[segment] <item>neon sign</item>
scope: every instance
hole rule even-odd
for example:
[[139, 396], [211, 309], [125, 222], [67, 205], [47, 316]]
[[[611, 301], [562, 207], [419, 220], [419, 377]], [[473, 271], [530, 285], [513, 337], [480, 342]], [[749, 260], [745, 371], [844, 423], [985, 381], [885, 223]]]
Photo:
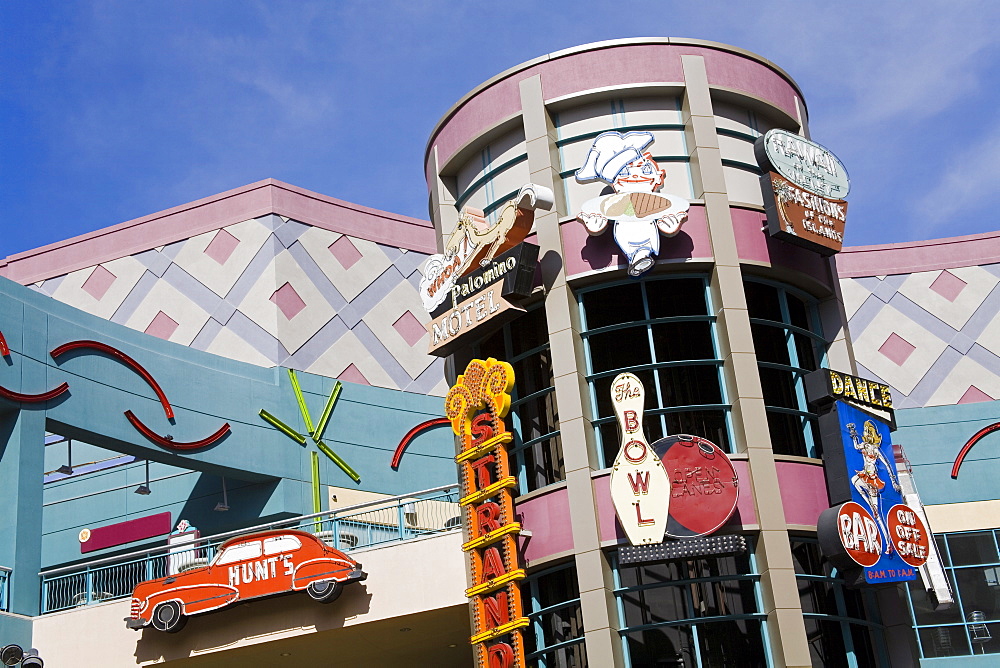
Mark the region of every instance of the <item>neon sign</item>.
[[755, 141], [755, 157], [764, 174], [760, 178], [761, 186], [770, 235], [828, 256], [842, 249], [846, 220], [847, 203], [843, 198], [847, 195], [850, 185], [848, 174], [839, 159], [827, 149], [805, 138], [780, 129], [772, 129]]
[[[99, 351], [122, 363], [141, 377], [155, 393], [164, 411], [166, 418], [172, 421], [175, 417], [173, 409], [165, 393], [152, 375], [138, 362], [119, 349], [101, 342], [90, 340], [76, 340], [61, 345], [50, 351], [50, 355], [58, 364], [58, 359], [67, 353], [76, 350]], [[160, 436], [146, 425], [130, 410], [125, 410], [124, 415], [133, 427], [147, 439], [169, 450], [179, 451], [199, 449], [220, 442], [230, 431], [230, 423], [225, 423], [211, 435], [200, 440], [188, 442], [178, 442], [169, 437]], [[37, 394], [23, 394], [0, 386], [0, 397], [18, 403], [41, 403], [57, 398], [70, 390], [68, 383], [64, 382], [51, 390]], [[1, 332], [0, 334], [0, 355], [10, 357], [10, 350]]]
[[[477, 269], [489, 267], [494, 259], [523, 241], [531, 229], [536, 208], [550, 210], [555, 200], [551, 189], [530, 183], [521, 187], [516, 196], [503, 205], [495, 223], [488, 222], [482, 210], [466, 207], [460, 213], [455, 229], [444, 245], [444, 253], [429, 256], [418, 288], [424, 308], [432, 314], [451, 296], [453, 305], [457, 306], [460, 296], [469, 296], [468, 286], [463, 294], [459, 279]], [[457, 295], [454, 290], [456, 285], [459, 289]]]
[[468, 539], [463, 548], [469, 555], [473, 586], [466, 590], [473, 616], [473, 633], [469, 642], [474, 645], [478, 668], [525, 668], [526, 654], [521, 630], [530, 623], [524, 615], [519, 584], [526, 574], [519, 564], [516, 538], [522, 527], [515, 519], [513, 501], [516, 479], [511, 475], [507, 445], [513, 439], [503, 420], [509, 411], [515, 372], [509, 363], [490, 358], [486, 360], [472, 360], [445, 397], [446, 413], [454, 432], [461, 438], [461, 451], [457, 456], [463, 493], [460, 503], [463, 508]]
[[594, 236], [604, 233], [612, 220], [614, 239], [628, 260], [628, 275], [637, 277], [652, 269], [660, 247], [660, 235], [673, 238], [687, 220], [690, 203], [682, 197], [658, 193], [664, 182], [665, 170], [659, 168], [651, 153], [643, 150], [655, 140], [651, 132], [629, 132], [624, 134], [610, 130], [599, 135], [595, 138], [582, 167], [576, 173], [576, 180], [581, 183], [600, 180], [611, 185], [614, 192], [588, 200], [582, 204], [577, 220]]
[[670, 500], [670, 480], [659, 458], [653, 451], [642, 432], [642, 422], [644, 407], [644, 389], [640, 380], [631, 373], [621, 373], [612, 382], [611, 396], [621, 435], [621, 445], [613, 466], [610, 482], [611, 496], [619, 521], [631, 544], [636, 545], [662, 542], [666, 530]]
[[997, 430], [1000, 430], [1000, 421], [989, 425], [981, 429], [969, 439], [957, 455], [952, 467], [951, 475], [952, 479], [957, 479], [960, 468], [965, 458], [974, 445], [987, 435]]
[[912, 580], [917, 576], [916, 568], [925, 564], [931, 549], [929, 532], [916, 511], [905, 504], [891, 438], [895, 422], [890, 388], [883, 384], [822, 368], [806, 376], [805, 387], [809, 402], [821, 411], [819, 425], [824, 448], [825, 471], [829, 497], [835, 505], [822, 513], [817, 523], [817, 531], [822, 551], [839, 569], [853, 569], [853, 575], [847, 577], [872, 584]]

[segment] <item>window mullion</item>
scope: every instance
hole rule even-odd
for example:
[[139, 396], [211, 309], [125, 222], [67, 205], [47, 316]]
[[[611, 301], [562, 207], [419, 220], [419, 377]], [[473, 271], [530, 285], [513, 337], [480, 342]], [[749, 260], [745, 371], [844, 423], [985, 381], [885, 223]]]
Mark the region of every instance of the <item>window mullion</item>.
[[[645, 322], [645, 326], [650, 353], [650, 358], [654, 367], [652, 373], [653, 373], [654, 385], [656, 394], [657, 406], [664, 407], [664, 395], [661, 386], [660, 374], [657, 367], [659, 361], [656, 354], [652, 328], [650, 322], [651, 318], [649, 310], [648, 293], [647, 287], [644, 282], [641, 286], [641, 291]], [[666, 419], [666, 415], [660, 415], [660, 431], [665, 437], [668, 433]]]

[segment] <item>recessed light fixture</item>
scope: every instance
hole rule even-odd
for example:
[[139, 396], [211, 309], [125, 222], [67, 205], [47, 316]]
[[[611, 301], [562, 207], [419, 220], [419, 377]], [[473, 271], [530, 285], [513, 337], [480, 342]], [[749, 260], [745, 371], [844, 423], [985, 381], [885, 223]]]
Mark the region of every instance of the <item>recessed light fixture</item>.
[[448, 647], [450, 648], [454, 648], [458, 646], [455, 644], [449, 644]]
[[412, 630], [410, 627], [403, 627], [398, 630], [401, 632], [408, 632]]
[[282, 652], [280, 655], [280, 656], [285, 657], [291, 656], [291, 653], [289, 652]]

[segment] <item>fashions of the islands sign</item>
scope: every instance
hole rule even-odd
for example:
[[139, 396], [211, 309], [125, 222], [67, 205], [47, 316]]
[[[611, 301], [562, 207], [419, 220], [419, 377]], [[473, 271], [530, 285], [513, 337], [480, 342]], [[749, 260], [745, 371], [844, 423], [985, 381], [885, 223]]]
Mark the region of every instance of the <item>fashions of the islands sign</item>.
[[425, 264], [419, 290], [421, 301], [432, 318], [427, 327], [430, 334], [429, 355], [448, 356], [471, 331], [484, 325], [498, 326], [525, 310], [516, 303], [530, 294], [537, 264], [538, 247], [524, 242], [534, 222], [534, 211], [539, 208], [549, 211], [554, 203], [554, 195], [550, 189], [534, 184], [525, 184], [515, 196], [501, 207], [495, 221], [489, 222], [482, 210], [466, 206], [460, 213], [455, 229], [444, 245], [444, 252], [430, 256]]
[[931, 534], [921, 519], [922, 513], [904, 503], [890, 433], [895, 423], [890, 388], [883, 384], [823, 368], [806, 376], [805, 387], [808, 400], [821, 414], [819, 420], [829, 498], [834, 505], [822, 513], [816, 525], [822, 552], [842, 571], [850, 584], [876, 584], [914, 580], [917, 576], [917, 569], [926, 562], [932, 548]]
[[665, 170], [659, 168], [651, 153], [645, 150], [654, 140], [652, 133], [635, 131], [622, 134], [614, 130], [597, 135], [582, 166], [576, 173], [576, 180], [581, 183], [602, 181], [610, 185], [611, 191], [583, 202], [577, 218], [590, 235], [602, 235], [613, 221], [613, 238], [628, 261], [628, 274], [633, 277], [640, 276], [652, 268], [660, 247], [660, 235], [673, 238], [687, 220], [690, 203], [682, 197], [659, 192], [664, 183]]
[[846, 221], [847, 203], [844, 199], [848, 193], [850, 185], [848, 174], [840, 160], [829, 150], [801, 136], [779, 129], [772, 129], [755, 141], [755, 157], [764, 174], [760, 178], [770, 235], [827, 255], [841, 251]]
[[[728, 456], [717, 446], [704, 438], [685, 434], [668, 436], [650, 444], [645, 437], [642, 428], [645, 400], [644, 386], [635, 374], [621, 373], [612, 382], [611, 398], [620, 431], [621, 443], [613, 465], [610, 481], [610, 493], [619, 523], [631, 546], [620, 549], [622, 564], [652, 559], [675, 558], [711, 553], [715, 554], [740, 550], [735, 545], [742, 542], [738, 536], [724, 536], [722, 541], [694, 540], [714, 533], [726, 523], [736, 509], [739, 485], [738, 476]], [[677, 539], [665, 543], [665, 537]]]

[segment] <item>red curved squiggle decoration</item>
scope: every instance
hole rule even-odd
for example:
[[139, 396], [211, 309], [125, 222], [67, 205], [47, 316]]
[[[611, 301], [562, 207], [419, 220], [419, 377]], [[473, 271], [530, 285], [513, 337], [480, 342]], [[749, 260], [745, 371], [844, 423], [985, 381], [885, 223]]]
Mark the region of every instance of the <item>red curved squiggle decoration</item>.
[[11, 401], [26, 403], [39, 403], [47, 401], [59, 396], [68, 391], [69, 387], [68, 383], [64, 382], [52, 390], [38, 394], [24, 394], [16, 392], [0, 387], [0, 396]]
[[6, 357], [10, 355], [10, 350], [8, 345], [1, 331], [0, 334], [0, 356]]
[[191, 442], [179, 442], [167, 439], [157, 434], [146, 426], [131, 410], [127, 410], [124, 414], [133, 426], [138, 431], [149, 440], [165, 448], [173, 450], [192, 450], [204, 447], [215, 443], [231, 430], [228, 422], [224, 424], [221, 428], [211, 435], [202, 440]]
[[973, 446], [984, 437], [993, 431], [1000, 430], [1000, 421], [985, 427], [972, 436], [963, 447], [956, 458], [951, 473], [951, 478], [957, 479], [960, 467], [964, 459]]
[[436, 418], [424, 422], [417, 425], [407, 432], [397, 447], [390, 466], [397, 469], [403, 453], [413, 439], [422, 432], [434, 427], [450, 424], [449, 418]]
[[153, 390], [156, 394], [168, 419], [174, 419], [174, 412], [165, 394], [150, 373], [135, 360], [123, 352], [107, 344], [90, 340], [79, 340], [63, 344], [50, 352], [51, 357], [55, 359], [67, 352], [76, 349], [94, 349], [110, 355], [124, 363], [141, 376]]

